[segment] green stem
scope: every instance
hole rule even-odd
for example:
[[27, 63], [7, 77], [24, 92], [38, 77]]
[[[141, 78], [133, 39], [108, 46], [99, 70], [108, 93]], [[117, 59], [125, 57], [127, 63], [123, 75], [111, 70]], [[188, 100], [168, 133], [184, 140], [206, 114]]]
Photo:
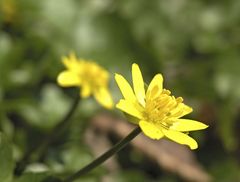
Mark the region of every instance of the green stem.
[[36, 156], [35, 161], [39, 160], [44, 154], [52, 142], [54, 142], [65, 130], [68, 126], [70, 122], [69, 122], [80, 101], [79, 95], [78, 98], [74, 99], [73, 103], [69, 110], [66, 114], [51, 131], [47, 136], [45, 136], [43, 140], [36, 146], [32, 148], [27, 152], [25, 154], [21, 160], [17, 163], [14, 173], [16, 174], [14, 175], [21, 175], [21, 173], [22, 173], [32, 157], [34, 155]]
[[51, 144], [58, 138], [63, 134], [63, 133], [68, 127], [70, 123], [70, 119], [72, 116], [78, 105], [80, 101], [80, 100], [79, 96], [77, 99], [75, 99], [72, 105], [69, 110], [66, 114], [64, 118], [55, 126], [51, 132], [51, 133], [48, 134], [40, 145], [37, 151], [38, 151], [37, 159], [35, 160], [41, 159], [44, 154], [50, 145]]
[[77, 179], [83, 175], [89, 172], [101, 164], [113, 155], [118, 152], [124, 147], [133, 139], [140, 133], [141, 133], [141, 131], [140, 127], [137, 127], [123, 139], [116, 144], [110, 149], [106, 152], [90, 163], [72, 175], [63, 180], [62, 182], [72, 182], [72, 181]]

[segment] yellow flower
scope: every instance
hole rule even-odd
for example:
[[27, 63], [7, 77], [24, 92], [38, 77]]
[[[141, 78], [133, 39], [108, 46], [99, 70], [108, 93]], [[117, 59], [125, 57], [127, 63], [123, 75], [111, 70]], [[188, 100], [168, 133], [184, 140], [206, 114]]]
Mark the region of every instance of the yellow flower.
[[12, 22], [12, 20], [13, 22], [15, 17], [16, 19], [17, 7], [16, 9], [16, 4], [15, 0], [2, 0], [4, 1], [0, 1], [0, 12], [2, 11], [3, 16], [3, 20], [8, 23]]
[[119, 87], [124, 98], [120, 100], [116, 107], [121, 110], [128, 114], [138, 119], [135, 121], [131, 121], [135, 124], [138, 124], [145, 135], [153, 139], [159, 139], [165, 136], [166, 137], [180, 144], [188, 145], [192, 149], [196, 149], [198, 146], [197, 142], [192, 138], [186, 134], [186, 132], [195, 130], [199, 130], [207, 128], [208, 126], [200, 122], [188, 119], [179, 119], [183, 116], [192, 112], [192, 108], [188, 106], [183, 103], [183, 98], [181, 97], [176, 98], [170, 95], [171, 93], [169, 90], [163, 89], [163, 78], [161, 74], [157, 74], [152, 80], [145, 92], [143, 77], [140, 70], [137, 64], [134, 63], [132, 66], [132, 70], [133, 90], [131, 87], [122, 75], [116, 74], [115, 79]]
[[82, 98], [90, 97], [88, 96], [93, 95], [98, 102], [105, 107], [109, 109], [113, 107], [113, 103], [112, 98], [108, 90], [109, 73], [104, 69], [97, 64], [93, 62], [80, 59], [77, 59], [75, 55], [73, 53], [68, 57], [64, 57], [63, 59], [63, 63], [65, 66], [67, 70], [61, 72], [58, 76], [57, 80], [59, 84], [60, 85], [64, 87], [78, 86], [81, 87], [81, 88], [80, 94]]

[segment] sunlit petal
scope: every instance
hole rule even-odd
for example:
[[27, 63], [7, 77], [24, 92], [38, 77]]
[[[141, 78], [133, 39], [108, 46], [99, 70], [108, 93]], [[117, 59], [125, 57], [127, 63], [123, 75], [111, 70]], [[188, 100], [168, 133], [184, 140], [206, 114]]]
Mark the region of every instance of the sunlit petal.
[[197, 142], [192, 138], [186, 134], [176, 131], [164, 129], [162, 130], [165, 136], [170, 139], [180, 144], [187, 145], [192, 149], [196, 149], [198, 146]]
[[133, 85], [134, 91], [138, 100], [141, 105], [145, 106], [145, 93], [143, 77], [142, 78], [141, 70], [140, 70], [138, 65], [135, 62], [132, 66], [132, 75]]
[[81, 82], [80, 78], [78, 77], [79, 76], [70, 71], [64, 71], [62, 72], [58, 75], [57, 80], [58, 84], [64, 87], [75, 86], [79, 86]]
[[170, 128], [171, 129], [177, 131], [183, 131], [181, 132], [190, 131], [199, 130], [206, 129], [208, 126], [205, 124], [194, 120], [186, 119], [177, 119]]
[[122, 75], [116, 74], [115, 75], [115, 79], [123, 96], [126, 100], [130, 100], [134, 102], [136, 101], [136, 98], [133, 91], [131, 87], [124, 77]]
[[117, 105], [116, 106], [116, 107], [124, 112], [125, 112], [130, 115], [131, 115], [140, 119], [143, 117], [141, 111], [140, 111], [135, 107], [133, 103], [128, 100], [125, 100], [121, 99]]
[[182, 117], [192, 112], [194, 110], [192, 108], [183, 103], [179, 104], [179, 107], [181, 107], [183, 111], [182, 115], [179, 117]]
[[86, 84], [84, 84], [81, 89], [80, 94], [82, 98], [86, 98], [89, 97], [92, 91], [90, 85]]
[[155, 75], [151, 82], [150, 83], [150, 84], [147, 90], [147, 97], [151, 96], [152, 97], [158, 96], [162, 91], [163, 89], [163, 78], [161, 74], [156, 74], [158, 75]]
[[109, 109], [113, 107], [113, 103], [112, 98], [108, 90], [104, 88], [101, 88], [99, 89], [94, 92], [94, 96], [97, 101], [104, 106]]
[[70, 57], [63, 57], [62, 60], [63, 64], [65, 65], [67, 69], [75, 72], [79, 72], [79, 63], [77, 59], [75, 54], [72, 52], [71, 52], [69, 56]]
[[171, 111], [171, 117], [178, 118], [180, 118], [192, 112], [193, 110], [192, 108], [188, 106], [183, 103], [179, 103], [178, 106], [179, 107], [177, 107]]
[[163, 137], [164, 135], [159, 128], [158, 128], [154, 125], [147, 121], [141, 120], [139, 123], [139, 125], [145, 135], [153, 139], [157, 139], [157, 140]]

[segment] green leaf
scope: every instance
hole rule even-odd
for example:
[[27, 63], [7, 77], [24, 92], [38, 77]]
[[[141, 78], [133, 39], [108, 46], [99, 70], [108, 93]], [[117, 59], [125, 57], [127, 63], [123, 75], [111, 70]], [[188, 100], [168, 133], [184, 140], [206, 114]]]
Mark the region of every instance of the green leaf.
[[46, 173], [35, 173], [37, 174], [33, 173], [27, 173], [25, 174], [19, 178], [14, 181], [15, 182], [40, 182], [46, 178]]
[[11, 144], [9, 142], [6, 137], [3, 133], [0, 133], [0, 180], [3, 182], [11, 182], [12, 177], [13, 173], [14, 166], [13, 153]]
[[27, 173], [24, 174], [20, 177], [14, 180], [14, 182], [60, 182], [62, 181], [58, 179], [53, 177], [49, 176], [49, 174], [45, 172], [41, 173], [29, 173], [31, 172]]
[[232, 151], [236, 150], [237, 146], [237, 138], [235, 137], [234, 130], [235, 123], [237, 116], [238, 112], [237, 107], [238, 102], [232, 99], [227, 99], [229, 100], [225, 100], [225, 102], [221, 105], [219, 104], [218, 120], [218, 128], [220, 136], [223, 142], [224, 146], [228, 151]]
[[56, 85], [52, 84], [46, 84], [43, 88], [41, 92], [41, 99], [40, 103], [32, 104], [33, 105], [28, 104], [22, 105], [22, 107], [20, 111], [21, 113], [31, 125], [33, 125], [39, 128], [46, 129], [50, 129], [54, 126], [56, 125], [60, 118], [62, 118], [65, 113], [66, 113], [69, 107], [69, 98], [62, 92], [59, 89]]
[[124, 171], [117, 173], [112, 176], [115, 182], [123, 182], [127, 181], [136, 182], [140, 182], [147, 181], [147, 179], [145, 179], [145, 176], [139, 172], [137, 171], [131, 170], [127, 170], [129, 171]]

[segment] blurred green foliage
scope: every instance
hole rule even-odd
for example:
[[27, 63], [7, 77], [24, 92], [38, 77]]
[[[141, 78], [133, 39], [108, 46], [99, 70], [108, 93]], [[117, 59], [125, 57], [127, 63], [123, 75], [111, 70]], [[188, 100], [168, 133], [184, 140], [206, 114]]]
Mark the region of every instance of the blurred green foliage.
[[[164, 85], [174, 91], [174, 95], [180, 95], [186, 98], [186, 102], [194, 108], [194, 118], [201, 120], [211, 126], [203, 135], [194, 134], [199, 138], [200, 148], [196, 153], [200, 162], [213, 177], [217, 181], [240, 181], [239, 170], [239, 142], [240, 117], [239, 113], [240, 87], [239, 81], [240, 75], [240, 1], [228, 0], [217, 1], [213, 0], [157, 0], [153, 1], [139, 0], [45, 0], [38, 1], [24, 0], [0, 0], [0, 130], [0, 179], [6, 181], [11, 180], [14, 160], [17, 161], [32, 144], [40, 140], [43, 134], [50, 130], [68, 109], [74, 91], [70, 89], [63, 89], [58, 87], [55, 82], [57, 74], [62, 70], [61, 57], [74, 50], [79, 57], [96, 60], [99, 64], [106, 67], [111, 73], [119, 72], [130, 77], [130, 65], [135, 61], [141, 66], [147, 81], [157, 72], [162, 72], [166, 80]], [[74, 116], [74, 122], [70, 133], [65, 134], [64, 138], [56, 145], [49, 149], [49, 154], [46, 159], [46, 168], [55, 174], [66, 175], [83, 166], [93, 159], [91, 153], [82, 140], [84, 131], [88, 124], [86, 121], [100, 108], [92, 99], [84, 100], [78, 111]], [[123, 170], [117, 174], [119, 181], [141, 181], [138, 179], [153, 180], [141, 173], [132, 171], [128, 172]], [[86, 177], [86, 181], [97, 181], [105, 169], [99, 168], [90, 175]], [[34, 181], [32, 177], [37, 181], [42, 179], [42, 173], [35, 177], [31, 174], [16, 181]], [[116, 101], [120, 94], [113, 80], [110, 87]], [[163, 174], [158, 176], [157, 180], [176, 181], [177, 179], [174, 175], [168, 178]]]
[[13, 175], [12, 177], [12, 172], [14, 168], [14, 165], [13, 152], [11, 144], [9, 143], [6, 137], [1, 132], [0, 134], [0, 170], [1, 168], [0, 178], [2, 181], [11, 182]]

